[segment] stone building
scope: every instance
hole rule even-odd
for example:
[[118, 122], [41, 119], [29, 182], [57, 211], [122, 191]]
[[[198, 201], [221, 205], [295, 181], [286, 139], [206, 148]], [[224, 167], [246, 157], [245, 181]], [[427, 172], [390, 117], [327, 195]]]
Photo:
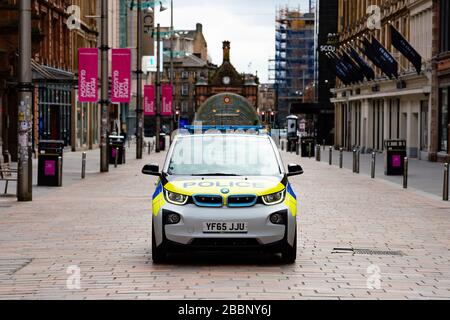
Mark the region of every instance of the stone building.
[[[338, 27], [340, 46], [352, 46], [362, 58], [364, 58], [375, 71], [375, 79], [346, 85], [338, 81], [334, 90], [335, 120], [335, 145], [347, 148], [358, 146], [364, 151], [382, 151], [384, 139], [403, 139], [407, 141], [407, 156], [423, 159], [429, 159], [432, 153], [430, 141], [432, 111], [432, 76], [433, 0], [401, 0], [397, 1], [339, 0], [339, 23]], [[359, 48], [364, 37], [375, 37], [392, 55], [398, 65], [398, 78], [386, 76], [368, 60]], [[423, 58], [419, 74], [411, 63], [393, 47], [390, 32], [391, 23]], [[372, 16], [366, 13], [370, 5], [375, 5]]]
[[450, 119], [449, 115], [450, 97], [450, 2], [445, 0], [435, 0], [433, 14], [433, 35], [435, 36], [433, 40], [433, 56], [434, 60], [433, 67], [433, 83], [432, 98], [431, 127], [430, 156], [431, 160], [444, 161], [450, 161], [450, 150], [449, 146], [450, 136]]
[[[74, 109], [74, 93], [76, 61], [76, 51], [79, 46], [96, 46], [96, 38], [95, 19], [85, 19], [84, 15], [95, 15], [95, 1], [81, 0], [70, 1], [66, 0], [32, 0], [32, 64], [34, 91], [33, 98], [34, 121], [33, 142], [35, 150], [40, 139], [49, 139], [62, 140], [66, 146], [71, 146], [76, 140], [76, 133], [74, 120], [84, 111]], [[0, 122], [2, 153], [13, 160], [17, 159], [17, 91], [18, 53], [19, 0], [1, 0], [0, 5], [0, 13], [2, 17], [0, 24]], [[68, 28], [68, 20], [72, 15], [67, 8], [72, 5], [77, 5], [80, 9], [80, 28], [76, 31]]]

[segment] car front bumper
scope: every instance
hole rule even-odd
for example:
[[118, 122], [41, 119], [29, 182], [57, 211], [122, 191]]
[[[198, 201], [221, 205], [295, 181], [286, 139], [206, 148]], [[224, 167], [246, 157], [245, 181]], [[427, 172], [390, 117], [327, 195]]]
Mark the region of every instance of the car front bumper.
[[[220, 249], [235, 248], [243, 249], [248, 248], [277, 249], [286, 243], [293, 245], [296, 228], [296, 217], [284, 203], [272, 206], [267, 206], [259, 204], [252, 207], [238, 208], [230, 208], [226, 207], [218, 208], [211, 208], [199, 207], [193, 204], [189, 204], [184, 206], [179, 206], [166, 203], [153, 218], [153, 226], [155, 234], [156, 245], [158, 246], [164, 243], [171, 247], [201, 249], [212, 249], [216, 250]], [[203, 225], [208, 222], [246, 222], [248, 227], [248, 232], [243, 234], [223, 233], [203, 233]], [[163, 215], [169, 212], [173, 212], [178, 214], [182, 217], [180, 223], [173, 225], [165, 225], [163, 222]], [[272, 213], [283, 212], [286, 218], [285, 224], [279, 225], [271, 223], [269, 219]]]

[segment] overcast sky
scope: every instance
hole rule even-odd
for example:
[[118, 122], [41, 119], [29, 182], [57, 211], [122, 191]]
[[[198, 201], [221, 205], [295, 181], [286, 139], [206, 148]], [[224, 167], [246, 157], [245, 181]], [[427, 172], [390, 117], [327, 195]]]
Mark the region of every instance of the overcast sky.
[[[174, 0], [174, 29], [195, 29], [196, 23], [202, 23], [204, 32], [208, 45], [208, 51], [213, 63], [220, 65], [222, 61], [222, 41], [227, 40], [231, 41], [231, 61], [239, 72], [258, 72], [261, 82], [268, 82], [268, 59], [274, 56], [275, 48], [275, 14], [277, 5], [296, 7], [300, 6], [303, 11], [308, 11], [309, 0], [224, 0], [220, 1], [214, 0]], [[170, 10], [161, 13], [157, 11], [157, 20], [164, 26], [170, 26]], [[170, 6], [170, 0], [163, 0], [164, 5]]]

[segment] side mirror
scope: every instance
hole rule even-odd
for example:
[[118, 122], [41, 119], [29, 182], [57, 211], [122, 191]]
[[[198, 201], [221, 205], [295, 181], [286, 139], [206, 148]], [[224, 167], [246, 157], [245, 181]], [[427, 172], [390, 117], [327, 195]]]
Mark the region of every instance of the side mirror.
[[289, 164], [288, 167], [288, 171], [287, 175], [288, 177], [291, 176], [302, 175], [304, 173], [303, 169], [300, 165], [296, 164]]
[[144, 166], [142, 170], [142, 173], [146, 175], [160, 176], [159, 167], [159, 165], [155, 164], [148, 164]]

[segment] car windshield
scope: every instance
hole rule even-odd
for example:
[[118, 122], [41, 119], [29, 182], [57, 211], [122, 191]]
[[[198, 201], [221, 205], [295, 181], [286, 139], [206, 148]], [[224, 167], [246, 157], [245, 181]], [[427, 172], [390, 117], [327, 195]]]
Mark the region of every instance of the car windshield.
[[200, 136], [191, 136], [178, 139], [174, 147], [173, 153], [167, 171], [169, 175], [217, 176], [275, 176], [281, 173], [275, 152], [268, 138], [241, 136], [213, 135], [211, 136], [204, 135]]

